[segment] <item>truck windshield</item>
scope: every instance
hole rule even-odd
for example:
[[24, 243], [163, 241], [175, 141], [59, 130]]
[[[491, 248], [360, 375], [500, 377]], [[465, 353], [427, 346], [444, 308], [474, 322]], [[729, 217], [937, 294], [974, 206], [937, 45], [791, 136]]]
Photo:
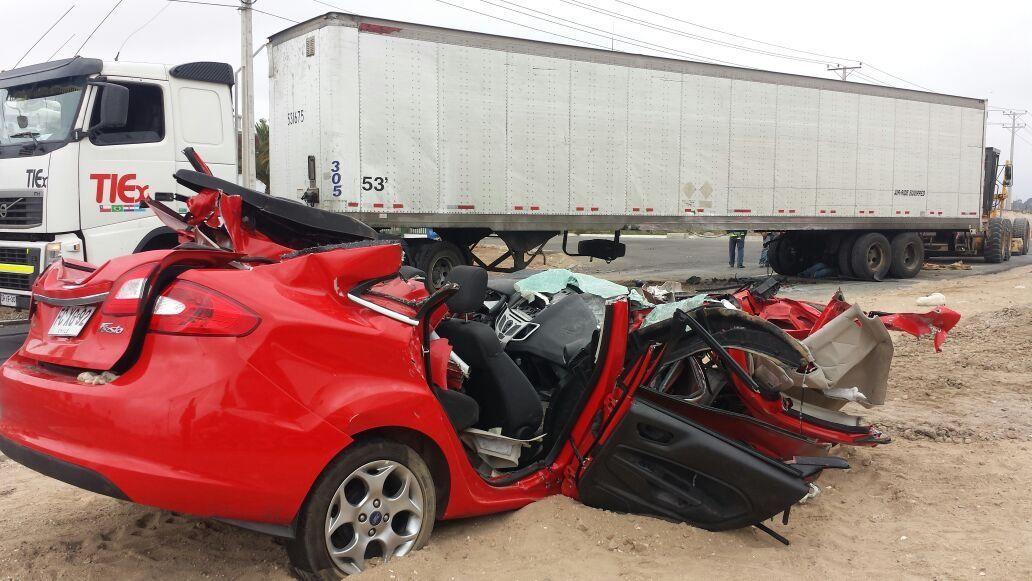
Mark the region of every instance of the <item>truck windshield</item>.
[[0, 89], [0, 147], [10, 145], [36, 142], [50, 142], [67, 140], [75, 121], [85, 83], [85, 78], [65, 78]]

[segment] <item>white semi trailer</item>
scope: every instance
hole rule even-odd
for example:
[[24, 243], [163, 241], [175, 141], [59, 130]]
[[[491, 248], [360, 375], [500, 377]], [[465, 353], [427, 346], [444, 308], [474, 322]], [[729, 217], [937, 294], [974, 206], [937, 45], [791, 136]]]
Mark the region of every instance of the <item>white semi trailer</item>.
[[618, 240], [583, 243], [581, 252], [609, 259], [622, 254], [618, 231], [633, 228], [676, 230], [739, 229], [782, 232], [771, 252], [774, 270], [791, 275], [822, 259], [848, 275], [866, 279], [917, 274], [927, 253], [984, 254], [990, 260], [1004, 260], [1013, 228], [1027, 248], [1028, 225], [990, 217], [995, 176], [983, 173], [986, 100], [532, 41], [333, 12], [281, 31], [270, 38], [271, 124], [271, 193], [302, 198], [324, 209], [352, 214], [378, 228], [430, 227], [441, 239], [410, 241], [410, 257], [437, 279], [454, 264], [476, 260], [476, 242], [493, 232], [509, 245], [518, 268], [533, 249], [557, 234], [573, 230], [616, 231]]

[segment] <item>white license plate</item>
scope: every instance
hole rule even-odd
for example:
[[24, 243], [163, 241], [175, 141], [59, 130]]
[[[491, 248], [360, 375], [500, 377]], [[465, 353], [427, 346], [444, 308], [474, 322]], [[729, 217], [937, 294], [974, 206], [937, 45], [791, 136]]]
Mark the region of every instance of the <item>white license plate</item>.
[[48, 334], [55, 336], [61, 336], [74, 337], [78, 335], [96, 310], [96, 306], [77, 306], [62, 308], [51, 327]]
[[11, 307], [17, 307], [17, 295], [6, 293], [0, 293], [0, 306]]

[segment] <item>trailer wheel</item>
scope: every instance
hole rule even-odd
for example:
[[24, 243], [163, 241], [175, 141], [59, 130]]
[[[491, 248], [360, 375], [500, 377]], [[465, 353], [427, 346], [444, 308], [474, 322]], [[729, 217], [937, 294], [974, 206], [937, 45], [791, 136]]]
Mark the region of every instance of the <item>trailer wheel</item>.
[[837, 255], [837, 260], [840, 277], [847, 278], [853, 278], [855, 275], [852, 268], [852, 251], [859, 234], [855, 233], [848, 233], [841, 239]]
[[809, 266], [795, 241], [790, 236], [782, 236], [772, 241], [768, 249], [768, 261], [772, 269], [779, 274], [787, 276], [793, 276], [797, 275]]
[[986, 262], [991, 263], [1002, 263], [1006, 258], [1004, 247], [1007, 241], [1004, 229], [1004, 220], [1000, 218], [992, 218], [987, 222], [983, 250], [983, 256]]
[[1022, 241], [1021, 249], [1018, 254], [1023, 256], [1029, 254], [1029, 249], [1030, 237], [1032, 237], [1032, 227], [1031, 227], [1028, 219], [1024, 217], [1019, 217], [1014, 220], [1012, 226], [1012, 235], [1018, 238]]
[[882, 233], [872, 232], [859, 236], [853, 246], [851, 265], [855, 276], [863, 280], [882, 281], [891, 267], [892, 260], [891, 247], [887, 238]]
[[924, 245], [920, 236], [915, 232], [905, 232], [896, 235], [891, 241], [891, 259], [890, 274], [896, 278], [912, 278], [920, 272], [924, 261]]
[[451, 272], [454, 267], [467, 264], [467, 260], [459, 247], [449, 242], [443, 241], [435, 241], [424, 245], [418, 250], [417, 267], [427, 274], [427, 286], [433, 291], [438, 289], [446, 283]]

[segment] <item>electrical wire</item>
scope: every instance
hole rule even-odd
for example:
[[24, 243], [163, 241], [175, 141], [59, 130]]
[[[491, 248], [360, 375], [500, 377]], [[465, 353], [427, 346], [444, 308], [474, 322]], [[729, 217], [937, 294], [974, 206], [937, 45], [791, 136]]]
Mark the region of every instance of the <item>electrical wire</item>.
[[642, 20], [576, 0], [559, 0], [562, 2], [586, 10], [640, 25], [649, 27], [676, 35], [717, 45], [774, 57], [803, 62], [818, 64], [838, 64], [830, 61], [790, 55], [745, 46], [685, 32], [681, 30], [664, 26], [654, 22]]
[[[650, 42], [633, 37], [617, 34], [584, 24], [577, 23], [571, 20], [552, 15], [506, 0], [501, 1], [524, 10], [545, 15], [549, 18], [538, 16], [486, 0], [480, 0], [485, 3], [526, 16], [603, 38], [621, 42], [642, 48], [676, 56], [683, 56], [731, 66], [741, 67], [742, 65], [728, 61], [724, 61]], [[576, 28], [568, 24], [548, 19], [550, 18], [570, 23], [583, 28]]]
[[[167, 0], [167, 2], [212, 6], [239, 9], [240, 7], [236, 5], [227, 4], [197, 0]], [[253, 6], [249, 8], [254, 12], [296, 24], [300, 23], [300, 21], [289, 18], [270, 12], [255, 8]]]
[[69, 38], [56, 49], [46, 60], [47, 62], [51, 61], [73, 38], [77, 35], [74, 32]]
[[28, 55], [67, 15], [69, 13], [74, 9], [75, 5], [74, 4], [68, 8], [65, 13], [46, 30], [29, 48], [17, 61], [12, 68], [17, 68]]
[[442, 0], [435, 0], [436, 2], [457, 8], [501, 21], [528, 29], [573, 41], [577, 43], [604, 49], [609, 50], [607, 46], [583, 40], [549, 31], [520, 23], [463, 6]]
[[118, 0], [101, 21], [97, 25], [91, 32], [76, 51], [74, 54], [77, 56], [85, 46], [92, 37], [107, 20], [116, 9], [122, 4], [124, 0]]
[[658, 16], [666, 18], [692, 26], [713, 32], [727, 35], [736, 38], [768, 46], [819, 57], [833, 61], [850, 61], [859, 62], [859, 59], [851, 58], [841, 57], [808, 51], [768, 42], [753, 38], [710, 27], [649, 9], [627, 1], [621, 0], [613, 0], [614, 2], [628, 6]]
[[899, 77], [877, 67], [869, 63], [865, 62], [864, 64], [875, 71], [879, 72], [887, 76], [892, 78], [903, 82], [929, 92], [934, 92], [934, 90], [924, 86], [918, 84], [903, 78]]
[[171, 4], [166, 2], [154, 15], [125, 38], [116, 52], [114, 59], [117, 63], [119, 59], [121, 51], [130, 39], [150, 24], [168, 8]]

